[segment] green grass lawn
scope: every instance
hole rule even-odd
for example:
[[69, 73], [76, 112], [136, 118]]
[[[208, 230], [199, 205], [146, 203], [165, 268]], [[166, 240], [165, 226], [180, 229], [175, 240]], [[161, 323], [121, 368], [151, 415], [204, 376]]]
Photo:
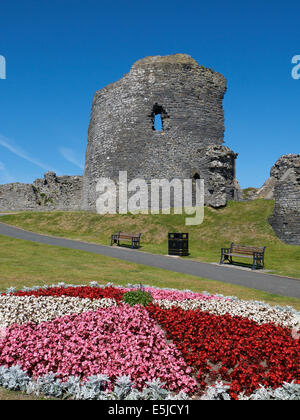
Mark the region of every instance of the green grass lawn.
[[244, 287], [196, 277], [124, 261], [92, 253], [36, 243], [0, 236], [0, 290], [4, 291], [8, 287], [13, 286], [18, 289], [27, 286], [50, 284], [61, 282], [76, 284], [87, 284], [93, 280], [104, 285], [108, 282], [123, 285], [130, 283], [136, 284], [141, 283], [161, 287], [167, 287], [181, 289], [188, 289], [201, 292], [205, 290], [211, 293], [220, 293], [226, 295], [234, 295], [247, 300], [253, 299], [266, 301], [271, 304], [290, 305], [300, 310], [300, 299], [278, 296], [265, 292]]
[[[285, 245], [277, 238], [267, 220], [273, 209], [274, 201], [256, 200], [242, 203], [234, 202], [229, 202], [227, 207], [217, 210], [206, 208], [204, 223], [199, 226], [185, 227], [185, 215], [101, 215], [85, 212], [27, 212], [2, 216], [1, 221], [35, 232], [79, 240], [109, 245], [111, 234], [120, 230], [134, 232], [142, 232], [142, 251], [163, 254], [167, 254], [167, 232], [188, 232], [190, 236], [190, 258], [206, 262], [218, 262], [220, 258], [220, 248], [229, 246], [232, 241], [237, 243], [262, 246], [266, 246], [266, 269], [273, 273], [285, 276], [300, 278], [300, 246]], [[241, 260], [245, 264], [245, 259]]]

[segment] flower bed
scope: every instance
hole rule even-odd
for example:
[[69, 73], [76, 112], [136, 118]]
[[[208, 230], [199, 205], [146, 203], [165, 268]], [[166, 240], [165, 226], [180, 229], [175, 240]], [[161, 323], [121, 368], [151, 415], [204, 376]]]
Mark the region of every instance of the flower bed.
[[112, 380], [124, 375], [129, 375], [138, 388], [142, 388], [144, 383], [158, 378], [165, 383], [169, 390], [189, 392], [194, 391], [196, 387], [196, 382], [189, 374], [191, 370], [186, 364], [174, 344], [167, 344], [162, 333], [158, 328], [145, 309], [140, 306], [136, 306], [132, 308], [127, 305], [122, 305], [118, 307], [105, 308], [87, 312], [79, 315], [68, 315], [50, 322], [43, 322], [39, 324], [28, 323], [21, 325], [15, 324], [8, 328], [6, 339], [0, 343], [0, 365], [11, 366], [17, 364], [35, 378], [52, 373], [56, 374], [58, 378], [65, 380], [74, 375], [79, 376], [83, 379], [101, 373], [106, 375]]
[[285, 382], [291, 382], [299, 376], [299, 341], [294, 340], [289, 329], [270, 324], [259, 325], [253, 321], [240, 317], [235, 317], [228, 315], [217, 316], [197, 310], [191, 310], [185, 311], [180, 308], [162, 309], [158, 306], [150, 305], [148, 310], [156, 321], [167, 331], [167, 337], [174, 342], [188, 364], [193, 367], [201, 388], [205, 389], [208, 383], [212, 383], [218, 379], [230, 383], [231, 396], [236, 397], [242, 392], [252, 393], [258, 388], [260, 384], [269, 387], [279, 387]]
[[[131, 306], [122, 302], [123, 295], [137, 287], [102, 286], [95, 284], [88, 286], [71, 286], [62, 285], [15, 291], [11, 289], [0, 297], [0, 385], [11, 384], [11, 372], [18, 378], [19, 388], [25, 390], [40, 389], [44, 392], [55, 389], [59, 396], [66, 389], [78, 398], [85, 398], [89, 395], [101, 399], [118, 395], [144, 398], [154, 395], [168, 397], [162, 392], [171, 392], [172, 398], [177, 392], [183, 399], [185, 394], [200, 396], [211, 395], [225, 395], [229, 398], [251, 398], [251, 394], [261, 396], [260, 386], [265, 386], [271, 396], [274, 389], [283, 389], [284, 383], [294, 383], [287, 389], [289, 393], [295, 394], [294, 387], [300, 387], [300, 374], [299, 339], [293, 338], [292, 331], [299, 324], [299, 314], [291, 308], [276, 308], [257, 302], [247, 302], [236, 299], [184, 291], [161, 289], [150, 287], [140, 288], [152, 294], [154, 301], [146, 307], [139, 305]], [[220, 391], [211, 391], [219, 380], [225, 382]], [[128, 391], [119, 393], [119, 381]], [[20, 370], [11, 371], [17, 366]], [[77, 387], [74, 392], [74, 379]]]

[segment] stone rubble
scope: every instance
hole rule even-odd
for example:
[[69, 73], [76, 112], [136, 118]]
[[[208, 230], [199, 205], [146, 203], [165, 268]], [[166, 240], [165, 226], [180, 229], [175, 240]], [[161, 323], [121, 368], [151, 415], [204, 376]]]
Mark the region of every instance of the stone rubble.
[[82, 186], [82, 176], [58, 176], [53, 172], [49, 172], [44, 175], [44, 179], [36, 179], [33, 184], [12, 183], [4, 185], [0, 185], [0, 212], [10, 211], [31, 210], [37, 211], [38, 210], [44, 211], [49, 210], [78, 210], [81, 208]]

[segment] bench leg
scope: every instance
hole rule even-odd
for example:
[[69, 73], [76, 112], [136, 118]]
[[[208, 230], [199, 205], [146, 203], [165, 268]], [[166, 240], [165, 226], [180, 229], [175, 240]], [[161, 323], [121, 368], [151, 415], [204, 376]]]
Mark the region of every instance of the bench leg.
[[225, 261], [229, 261], [229, 257], [223, 253], [223, 252], [222, 250], [220, 264], [224, 264]]
[[223, 250], [221, 253], [220, 265], [224, 263], [224, 259]]
[[256, 268], [257, 260], [256, 262], [256, 258], [257, 257], [253, 256], [253, 261], [252, 270], [255, 270]]
[[131, 244], [131, 248], [135, 248], [139, 249], [140, 247], [140, 241], [138, 240], [132, 239]]
[[224, 264], [225, 261], [229, 261], [228, 262], [230, 261], [228, 256], [223, 254], [221, 256], [220, 264]]
[[258, 259], [258, 263], [261, 269], [264, 269], [264, 257], [262, 256], [261, 255]]

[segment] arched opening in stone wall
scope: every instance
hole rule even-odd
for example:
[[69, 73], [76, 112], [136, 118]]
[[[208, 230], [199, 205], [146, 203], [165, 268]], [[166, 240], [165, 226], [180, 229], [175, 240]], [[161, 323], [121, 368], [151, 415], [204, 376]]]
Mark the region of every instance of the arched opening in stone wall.
[[166, 112], [162, 106], [156, 103], [153, 107], [151, 115], [150, 115], [152, 123], [152, 129], [155, 131], [163, 131], [165, 128], [164, 124], [166, 119], [168, 116]]
[[162, 131], [163, 129], [162, 118], [161, 114], [156, 114], [154, 118], [154, 130], [157, 131]]

